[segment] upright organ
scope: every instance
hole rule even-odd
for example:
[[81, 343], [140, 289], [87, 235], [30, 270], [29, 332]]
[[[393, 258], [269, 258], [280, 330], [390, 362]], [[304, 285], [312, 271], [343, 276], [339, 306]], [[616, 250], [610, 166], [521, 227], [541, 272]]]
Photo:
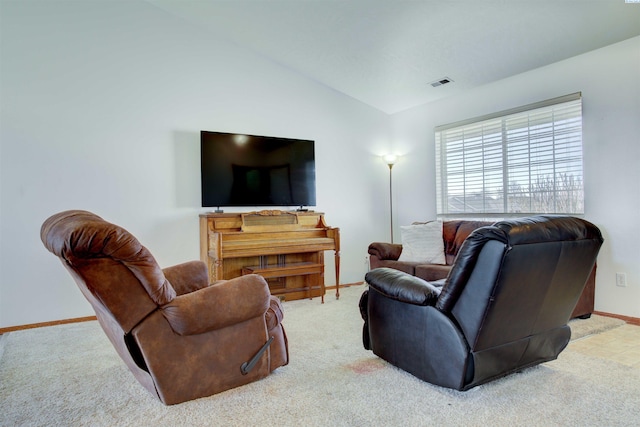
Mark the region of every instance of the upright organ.
[[339, 228], [326, 226], [323, 213], [313, 212], [294, 212], [275, 210], [267, 210], [246, 213], [206, 213], [200, 215], [200, 247], [201, 259], [207, 263], [210, 283], [253, 273], [261, 275], [267, 280], [272, 294], [290, 300], [320, 296], [324, 302], [325, 287], [324, 280], [324, 251], [334, 250], [336, 297], [339, 298], [340, 248], [340, 239]]

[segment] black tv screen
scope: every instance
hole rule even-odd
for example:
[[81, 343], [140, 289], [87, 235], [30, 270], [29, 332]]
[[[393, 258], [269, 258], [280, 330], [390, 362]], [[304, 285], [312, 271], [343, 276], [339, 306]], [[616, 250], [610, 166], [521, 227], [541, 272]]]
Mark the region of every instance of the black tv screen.
[[245, 206], [316, 206], [315, 184], [315, 164], [314, 141], [308, 140], [201, 131], [201, 167], [202, 207]]

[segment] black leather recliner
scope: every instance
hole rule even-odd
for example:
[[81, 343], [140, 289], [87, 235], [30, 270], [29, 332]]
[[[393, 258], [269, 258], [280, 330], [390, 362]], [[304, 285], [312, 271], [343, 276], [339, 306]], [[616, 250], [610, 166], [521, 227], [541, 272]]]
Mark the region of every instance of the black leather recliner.
[[363, 333], [364, 347], [390, 363], [430, 383], [459, 390], [465, 390], [525, 368], [555, 359], [569, 342], [571, 333], [567, 323], [592, 269], [603, 240], [599, 228], [579, 218], [555, 216], [537, 216], [500, 222], [476, 230], [464, 242], [448, 276], [443, 283], [430, 283], [402, 272], [387, 268], [378, 268], [367, 273], [365, 279], [369, 286], [360, 299], [360, 309], [365, 322]]

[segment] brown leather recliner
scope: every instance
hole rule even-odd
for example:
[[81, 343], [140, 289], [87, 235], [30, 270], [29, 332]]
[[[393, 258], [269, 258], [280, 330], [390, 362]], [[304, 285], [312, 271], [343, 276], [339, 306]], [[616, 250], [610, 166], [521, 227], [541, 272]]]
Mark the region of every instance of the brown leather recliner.
[[370, 288], [361, 297], [360, 308], [365, 323], [363, 333], [364, 347], [394, 365], [430, 383], [460, 390], [465, 390], [530, 366], [555, 359], [569, 342], [571, 332], [567, 322], [593, 268], [603, 240], [599, 229], [589, 222], [573, 217], [539, 216], [501, 222], [475, 230], [464, 242], [448, 276], [441, 287], [395, 269], [379, 268], [371, 271], [364, 277]]
[[118, 353], [139, 382], [165, 404], [170, 405], [210, 395], [266, 377], [273, 370], [288, 363], [287, 339], [281, 322], [283, 314], [279, 300], [271, 295], [264, 279], [254, 274], [209, 284], [206, 264], [199, 261], [189, 262], [161, 270], [148, 250], [130, 233], [90, 212], [75, 210], [55, 214], [46, 220], [41, 229], [41, 238], [47, 249], [59, 257], [93, 307], [99, 322]]

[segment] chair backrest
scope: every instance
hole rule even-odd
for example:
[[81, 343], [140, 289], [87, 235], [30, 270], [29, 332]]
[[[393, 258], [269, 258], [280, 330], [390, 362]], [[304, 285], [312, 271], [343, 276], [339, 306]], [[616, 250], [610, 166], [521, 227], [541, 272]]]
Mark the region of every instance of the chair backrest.
[[160, 305], [167, 304], [175, 298], [176, 294], [152, 255], [137, 239], [124, 229], [108, 222], [90, 212], [78, 210], [71, 210], [53, 215], [44, 222], [41, 229], [41, 239], [49, 251], [58, 256], [71, 273], [84, 295], [92, 305], [98, 317], [107, 316], [116, 321], [125, 334]]
[[459, 325], [472, 351], [479, 351], [519, 340], [566, 325], [593, 268], [603, 240], [599, 229], [589, 222], [573, 217], [549, 216], [538, 216], [527, 218], [503, 221], [474, 231], [464, 243], [446, 281], [436, 305], [439, 310], [454, 318]]

